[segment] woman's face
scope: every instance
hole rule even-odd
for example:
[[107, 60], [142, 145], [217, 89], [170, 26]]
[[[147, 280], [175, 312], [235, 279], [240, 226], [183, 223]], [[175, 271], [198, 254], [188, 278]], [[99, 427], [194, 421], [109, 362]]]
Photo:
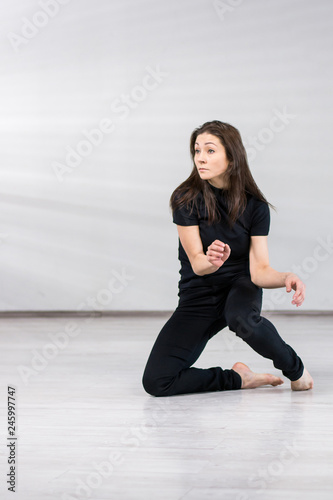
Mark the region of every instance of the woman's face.
[[194, 161], [201, 179], [206, 180], [215, 187], [222, 188], [226, 187], [224, 178], [224, 174], [228, 167], [229, 161], [227, 158], [225, 149], [217, 136], [207, 133], [203, 133], [198, 135], [196, 139]]

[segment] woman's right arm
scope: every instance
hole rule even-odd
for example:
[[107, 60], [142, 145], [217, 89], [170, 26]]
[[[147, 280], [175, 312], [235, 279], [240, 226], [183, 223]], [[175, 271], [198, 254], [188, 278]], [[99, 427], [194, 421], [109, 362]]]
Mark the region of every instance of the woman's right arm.
[[198, 275], [201, 276], [215, 272], [220, 268], [230, 255], [230, 247], [217, 239], [208, 247], [206, 256], [204, 253], [203, 247], [199, 231], [199, 226], [196, 225], [192, 226], [183, 226], [177, 225], [178, 233], [180, 241], [186, 253], [191, 265], [193, 272]]

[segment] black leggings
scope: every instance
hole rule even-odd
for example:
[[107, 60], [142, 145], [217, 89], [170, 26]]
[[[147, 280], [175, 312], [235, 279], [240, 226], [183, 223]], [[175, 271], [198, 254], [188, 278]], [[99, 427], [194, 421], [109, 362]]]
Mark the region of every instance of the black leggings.
[[191, 367], [199, 357], [209, 340], [221, 330], [227, 326], [241, 338], [259, 354], [273, 361], [274, 367], [282, 371], [283, 375], [293, 381], [301, 377], [304, 369], [303, 362], [296, 353], [280, 336], [272, 323], [260, 315], [262, 302], [262, 289], [253, 284], [248, 275], [241, 275], [233, 280], [228, 286], [220, 286], [198, 287], [180, 291], [178, 306], [161, 330], [154, 344], [145, 368], [142, 381], [144, 389], [150, 394], [156, 396], [169, 396], [178, 394], [241, 389], [241, 377], [236, 371], [217, 367], [203, 369]]

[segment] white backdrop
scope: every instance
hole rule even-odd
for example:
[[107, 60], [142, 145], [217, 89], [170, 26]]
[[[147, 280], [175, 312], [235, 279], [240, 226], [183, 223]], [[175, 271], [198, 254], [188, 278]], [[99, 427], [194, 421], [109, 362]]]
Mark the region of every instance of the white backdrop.
[[[1, 3], [1, 173], [1, 213], [0, 246], [1, 283], [0, 306], [1, 311], [30, 310], [171, 310], [176, 307], [179, 275], [178, 236], [168, 204], [171, 193], [190, 173], [189, 137], [193, 129], [206, 121], [217, 119], [231, 123], [239, 129], [247, 148], [251, 168], [258, 185], [278, 210], [273, 212], [269, 242], [271, 265], [279, 271], [295, 270], [307, 284], [307, 299], [300, 310], [328, 310], [333, 306], [331, 279], [333, 268], [332, 221], [332, 26], [333, 4], [328, 0], [229, 0], [217, 2], [205, 0], [64, 0], [16, 1], [6, 0]], [[264, 309], [292, 310], [290, 295], [280, 290], [265, 290]]]

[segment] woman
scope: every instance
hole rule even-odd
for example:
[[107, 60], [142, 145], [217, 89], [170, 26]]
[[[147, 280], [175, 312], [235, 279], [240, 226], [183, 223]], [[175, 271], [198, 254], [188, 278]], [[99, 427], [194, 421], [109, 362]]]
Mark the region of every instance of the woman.
[[252, 372], [247, 365], [237, 361], [230, 370], [219, 367], [204, 369], [192, 367], [210, 339], [226, 326], [262, 356], [272, 360], [275, 368], [279, 369], [291, 382], [291, 390], [307, 390], [313, 388], [313, 381], [299, 356], [280, 336], [272, 323], [260, 315], [262, 302], [262, 288], [273, 288], [286, 287], [287, 292], [295, 290], [291, 303], [298, 307], [304, 302], [305, 286], [296, 274], [288, 272], [279, 272], [270, 267], [267, 242], [270, 221], [269, 204], [255, 183], [248, 165], [246, 153], [239, 131], [231, 125], [216, 120], [204, 124], [193, 131], [190, 142], [190, 149], [194, 164], [191, 174], [171, 195], [170, 202], [179, 237], [179, 259], [181, 263], [178, 306], [160, 332], [149, 356], [142, 379], [144, 389], [150, 394], [156, 396], [169, 396], [178, 394], [253, 388], [269, 384], [276, 387], [284, 382], [281, 378], [271, 374]]

